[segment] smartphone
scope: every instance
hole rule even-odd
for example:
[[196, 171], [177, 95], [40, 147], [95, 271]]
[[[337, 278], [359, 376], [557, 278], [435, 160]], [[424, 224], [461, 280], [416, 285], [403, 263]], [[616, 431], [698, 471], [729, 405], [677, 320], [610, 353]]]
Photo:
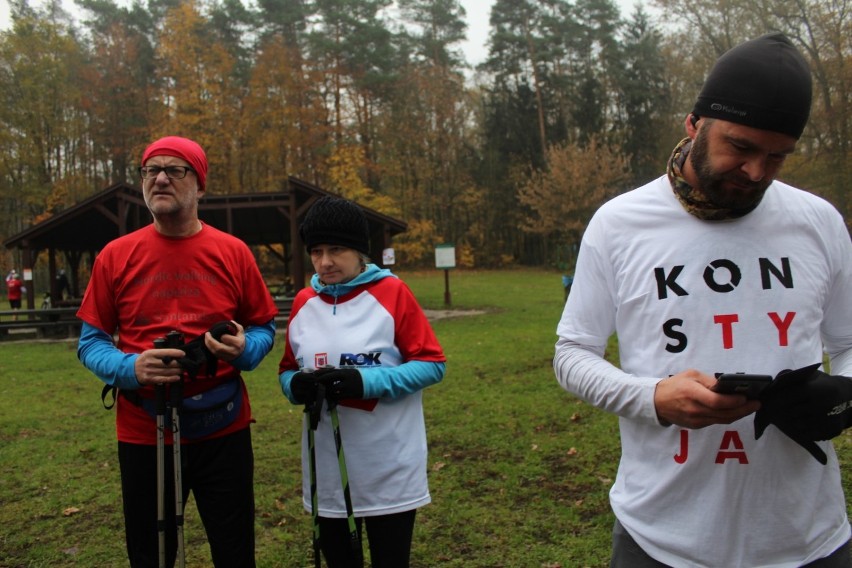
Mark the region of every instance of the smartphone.
[[711, 388], [714, 392], [726, 394], [740, 394], [745, 396], [750, 399], [758, 398], [760, 393], [772, 380], [771, 375], [766, 375], [739, 373], [727, 373], [720, 375], [717, 379], [717, 383]]

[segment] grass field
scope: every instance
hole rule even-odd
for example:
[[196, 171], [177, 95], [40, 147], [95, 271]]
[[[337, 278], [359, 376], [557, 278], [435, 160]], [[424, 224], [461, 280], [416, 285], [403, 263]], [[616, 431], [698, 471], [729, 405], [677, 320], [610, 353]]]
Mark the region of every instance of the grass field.
[[[412, 566], [569, 568], [607, 566], [612, 518], [606, 497], [620, 457], [616, 419], [570, 397], [555, 381], [550, 364], [563, 295], [559, 273], [521, 270], [494, 272], [451, 272], [452, 309], [479, 309], [485, 314], [437, 320], [432, 324], [449, 358], [444, 382], [427, 390], [424, 396], [430, 450], [429, 471], [433, 503], [419, 511], [412, 557]], [[100, 407], [100, 382], [77, 362], [74, 342], [0, 344], [0, 567], [126, 566], [113, 415]], [[312, 567], [310, 515], [301, 507], [299, 448], [302, 410], [289, 404], [280, 392], [275, 371], [284, 348], [280, 340], [258, 370], [245, 374], [257, 423], [252, 427], [256, 461], [257, 557], [259, 567]], [[443, 272], [401, 273], [425, 308], [444, 309]], [[191, 499], [187, 511], [187, 566], [211, 566], [205, 538]], [[848, 434], [837, 440], [845, 464], [852, 458]]]

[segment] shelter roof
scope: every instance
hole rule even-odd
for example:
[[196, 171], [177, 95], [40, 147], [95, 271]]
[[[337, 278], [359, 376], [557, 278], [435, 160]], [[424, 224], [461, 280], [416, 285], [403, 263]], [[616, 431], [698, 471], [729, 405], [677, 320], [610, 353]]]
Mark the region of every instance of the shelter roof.
[[[2, 244], [7, 248], [24, 248], [35, 251], [48, 249], [73, 252], [99, 251], [108, 242], [150, 223], [152, 219], [143, 199], [141, 188], [124, 183], [118, 183], [5, 240]], [[291, 242], [290, 219], [294, 212], [297, 219], [301, 218], [312, 202], [319, 197], [333, 194], [298, 178], [289, 177], [287, 191], [266, 193], [217, 195], [209, 192], [199, 201], [199, 219], [237, 237], [250, 245], [265, 245]], [[376, 245], [407, 229], [405, 222], [364, 207]]]

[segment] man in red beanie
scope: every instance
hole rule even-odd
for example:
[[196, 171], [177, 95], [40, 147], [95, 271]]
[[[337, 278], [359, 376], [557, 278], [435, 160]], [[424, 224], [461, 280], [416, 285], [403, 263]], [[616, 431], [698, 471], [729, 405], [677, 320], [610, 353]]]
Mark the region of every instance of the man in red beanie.
[[[852, 243], [840, 213], [825, 200], [776, 179], [805, 128], [811, 107], [812, 79], [807, 61], [786, 36], [776, 32], [742, 43], [721, 56], [710, 71], [691, 112], [684, 119], [685, 136], [671, 153], [666, 175], [608, 201], [594, 214], [582, 239], [573, 286], [557, 329], [558, 339], [553, 364], [558, 381], [567, 391], [619, 417], [621, 457], [610, 497], [614, 517], [611, 568], [712, 567], [849, 568], [850, 530], [838, 459], [830, 441], [852, 421]], [[612, 334], [618, 337], [620, 367], [609, 364], [602, 355]], [[728, 373], [735, 390], [725, 390], [715, 376]], [[825, 352], [830, 358], [832, 376], [818, 370]]]
[[[205, 192], [208, 163], [203, 149], [192, 140], [171, 135], [153, 142], [144, 152], [140, 172], [144, 199], [154, 223], [109, 243], [95, 259], [91, 279], [77, 315], [84, 321], [78, 347], [78, 359], [108, 386], [118, 389], [116, 422], [127, 548], [132, 567], [157, 567], [159, 558], [155, 386], [183, 384], [183, 414], [180, 427], [183, 496], [193, 495], [209, 541], [215, 567], [254, 567], [253, 455], [249, 425], [253, 421], [247, 391], [239, 372], [255, 368], [272, 347], [275, 329], [273, 318], [277, 311], [250, 250], [243, 242], [198, 220], [198, 202]], [[166, 563], [173, 566], [177, 549], [175, 502], [172, 483], [166, 483]], [[188, 343], [184, 348], [154, 348], [154, 341], [177, 330]], [[224, 333], [209, 333], [226, 320], [234, 326]], [[201, 360], [189, 365], [191, 351], [203, 353]], [[171, 429], [166, 427], [166, 444], [172, 443]], [[167, 469], [171, 470], [171, 451], [167, 451]]]

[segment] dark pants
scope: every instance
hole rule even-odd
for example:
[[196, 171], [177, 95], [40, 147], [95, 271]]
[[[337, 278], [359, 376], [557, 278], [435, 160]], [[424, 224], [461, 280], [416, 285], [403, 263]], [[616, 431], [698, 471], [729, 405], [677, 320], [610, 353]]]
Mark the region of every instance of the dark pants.
[[[250, 568], [255, 566], [254, 552], [255, 544], [254, 528], [253, 459], [250, 428], [223, 437], [191, 444], [184, 444], [181, 449], [183, 504], [192, 493], [209, 542], [213, 563], [218, 568]], [[127, 549], [131, 568], [154, 568], [158, 566], [159, 548], [157, 524], [157, 469], [156, 446], [140, 445], [119, 442], [118, 451], [121, 475]], [[168, 444], [165, 451], [166, 471], [164, 483], [167, 566], [174, 566], [177, 546], [172, 448]]]
[[[355, 520], [360, 538], [362, 530], [362, 520], [366, 527], [369, 543], [371, 568], [408, 568], [416, 510], [411, 511], [388, 515], [359, 518]], [[347, 519], [329, 518], [320, 517], [320, 546], [329, 568], [348, 568], [358, 566], [350, 545], [350, 537]]]
[[[613, 547], [610, 568], [670, 568], [669, 566], [655, 560], [644, 552], [616, 518], [613, 530]], [[828, 556], [802, 566], [802, 568], [850, 568], [852, 561], [850, 554], [850, 542], [848, 541]]]

